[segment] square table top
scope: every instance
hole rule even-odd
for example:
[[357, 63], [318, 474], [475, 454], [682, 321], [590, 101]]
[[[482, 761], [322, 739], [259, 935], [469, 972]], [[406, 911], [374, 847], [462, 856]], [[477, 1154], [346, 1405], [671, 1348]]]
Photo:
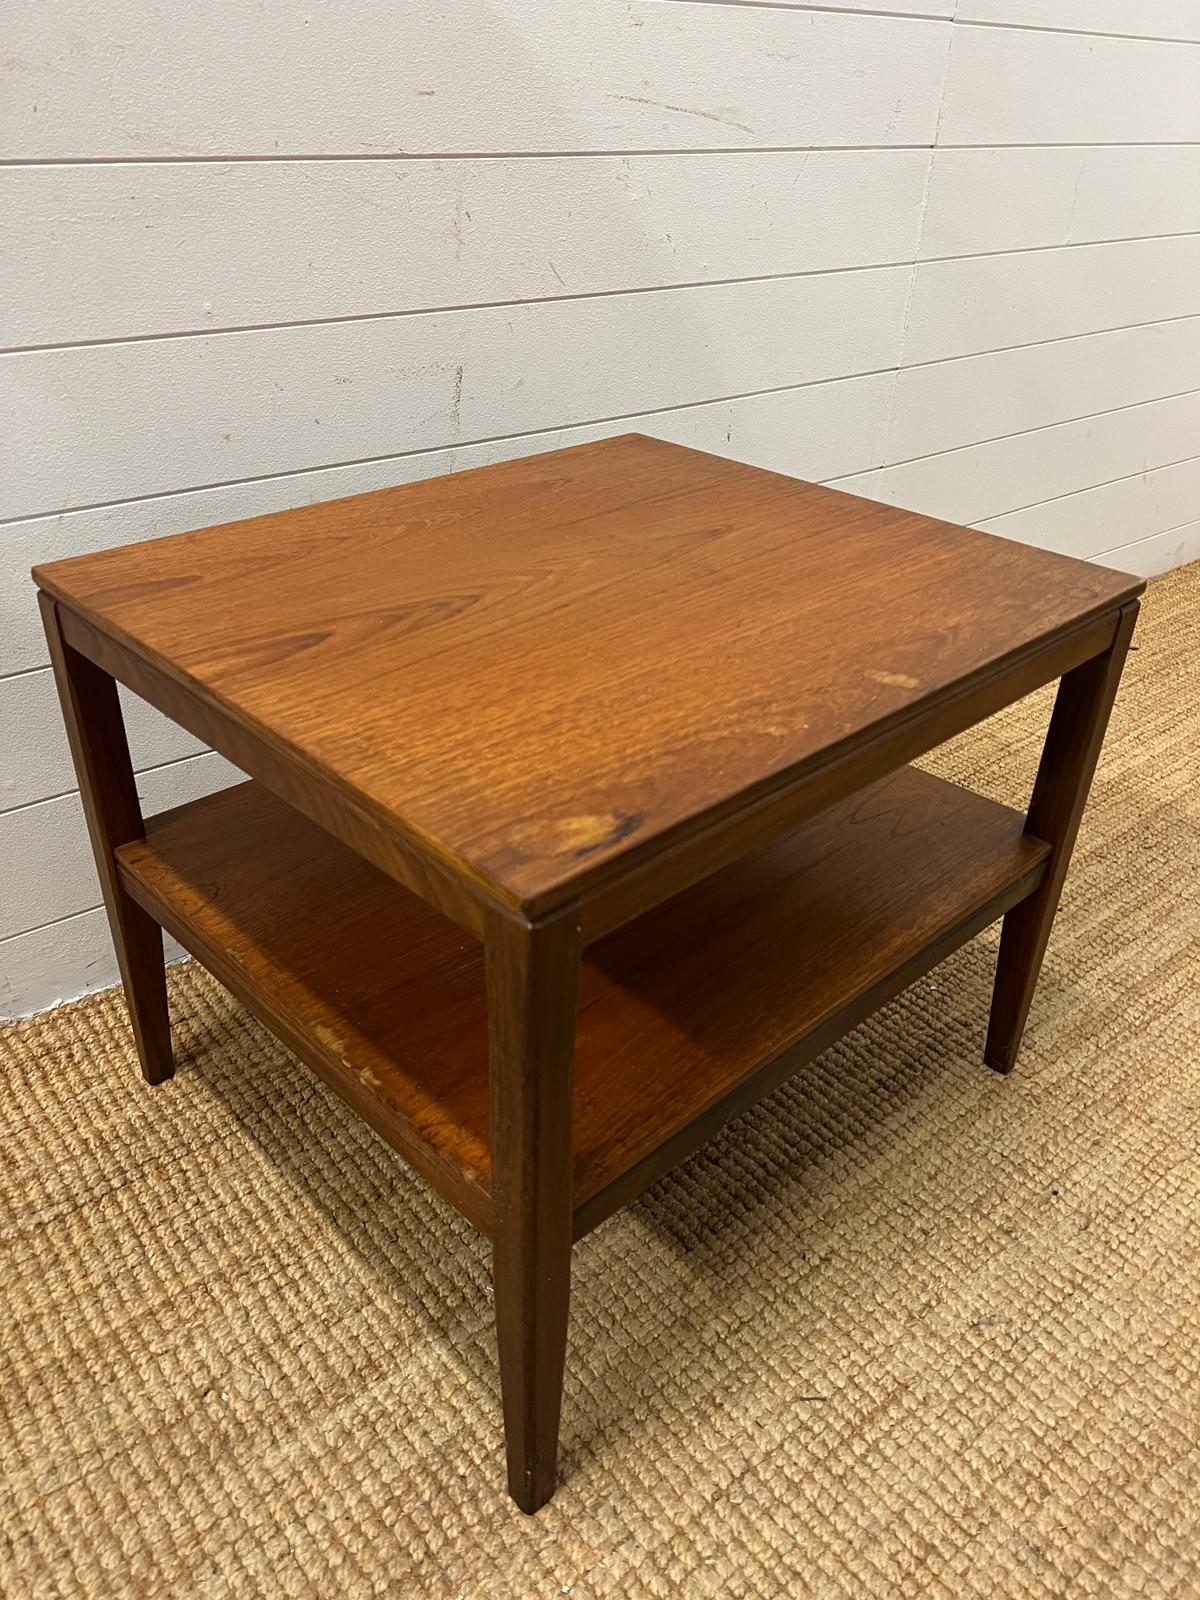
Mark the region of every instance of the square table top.
[[664, 847], [792, 781], [827, 752], [921, 714], [966, 681], [1123, 603], [1145, 587], [1138, 578], [646, 437], [632, 434], [472, 471], [78, 557], [34, 569], [37, 582], [111, 638], [347, 789], [398, 835], [503, 903], [533, 910], [568, 899], [624, 853]]

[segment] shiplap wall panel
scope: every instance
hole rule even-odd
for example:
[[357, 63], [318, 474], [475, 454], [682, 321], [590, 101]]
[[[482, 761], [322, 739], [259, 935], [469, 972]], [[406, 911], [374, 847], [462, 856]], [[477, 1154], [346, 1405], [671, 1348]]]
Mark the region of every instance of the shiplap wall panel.
[[[51, 501], [55, 509], [441, 446], [551, 426], [564, 415], [602, 418], [894, 366], [897, 359], [909, 269], [890, 268], [372, 320], [22, 353], [8, 358], [0, 421], [13, 455], [0, 502], [4, 518], [27, 517]], [[1134, 321], [1178, 317], [1198, 303], [1200, 236], [919, 264], [913, 283], [903, 361], [912, 365], [1021, 345], [1023, 331], [1042, 343]], [[564, 353], [560, 364], [542, 371], [547, 349]]]
[[1200, 41], [1200, 7], [1195, 0], [959, 0], [956, 15], [959, 21], [995, 23], [1060, 31], [1078, 31], [1163, 39]]
[[271, 0], [252, 6], [233, 0], [197, 6], [151, 6], [144, 0], [56, 0], [51, 27], [43, 0], [10, 0], [5, 23], [12, 89], [0, 108], [0, 141], [13, 159], [198, 155], [433, 154], [932, 144], [951, 23], [845, 12], [599, 0], [565, 10], [550, 0], [426, 0], [392, 7], [362, 0]]
[[1195, 312], [1200, 304], [1200, 234], [920, 263], [915, 272], [904, 353], [905, 364], [913, 365], [1037, 342], [1046, 342], [1129, 325], [1176, 318]]
[[1015, 28], [955, 27], [937, 139], [947, 145], [1168, 143], [1200, 140], [1200, 53], [1190, 45]]
[[612, 423], [571, 427], [357, 465], [327, 469], [27, 520], [0, 527], [0, 674], [25, 672], [49, 660], [29, 572], [36, 564], [133, 542], [355, 494], [630, 431], [638, 431], [810, 480], [823, 480], [863, 470], [883, 459], [894, 379], [890, 373], [626, 418]]
[[[916, 245], [929, 158], [925, 151], [820, 151], [508, 160], [115, 165], [0, 169], [0, 210], [9, 220], [0, 243], [0, 280], [6, 284], [0, 344], [24, 346], [479, 304], [911, 261]], [[91, 264], [87, 273], [46, 274], [54, 255]]]
[[[104, 912], [95, 907], [0, 941], [0, 1017], [13, 1017], [45, 1009], [83, 994], [119, 983], [119, 974]], [[166, 960], [178, 960], [186, 953], [169, 937], [163, 939]]]
[[[1200, 315], [1171, 322], [1132, 327], [1089, 336], [1014, 348], [975, 357], [903, 370], [898, 377], [886, 462], [894, 463], [1193, 390], [1200, 372]], [[1023, 503], [1021, 484], [1012, 484], [1013, 503]]]
[[838, 481], [837, 487], [950, 521], [970, 524], [1013, 509], [1014, 491], [1031, 505], [1187, 458], [1200, 452], [1200, 390], [1187, 394], [982, 443]]
[[[1189, 42], [1200, 6], [1154, 0], [823, 0], [823, 4], [716, 4], [703, 0], [601, 0], [566, 15], [548, 0], [380, 8], [355, 0], [174, 7], [14, 0], [6, 15], [0, 202], [5, 212], [3, 341], [36, 348], [1, 357], [7, 494], [0, 512], [0, 1012], [16, 1015], [116, 977], [27, 573], [34, 562], [375, 488], [632, 429], [979, 523], [990, 530], [1148, 573], [1200, 553], [1200, 272], [1200, 48]], [[233, 770], [145, 707], [126, 701], [140, 788], [150, 811], [231, 780]]]
[[0, 429], [11, 445], [12, 463], [0, 492], [0, 515], [7, 517], [439, 446], [635, 412], [893, 367], [898, 357], [910, 269], [900, 267], [333, 324], [70, 348], [10, 355], [0, 409]]
[[[0, 812], [59, 795], [75, 788], [75, 776], [52, 674], [49, 668], [0, 679], [0, 750], [4, 750], [4, 763], [0, 770]], [[132, 758], [137, 769], [160, 765], [202, 752], [203, 744], [143, 701], [121, 689], [121, 699]]]
[[[0, 814], [0, 856], [8, 865], [0, 898], [0, 939], [69, 915], [98, 903], [100, 898], [79, 796], [74, 793]], [[240, 780], [242, 775], [219, 755], [208, 752], [174, 764], [150, 769], [139, 775], [138, 786], [144, 809], [150, 813], [178, 805]]]
[[979, 522], [981, 529], [1077, 557], [1098, 557], [1156, 535], [1180, 528], [1192, 520], [1200, 501], [1200, 456], [1183, 462], [1091, 488], [1074, 495], [1021, 509]]
[[[811, 9], [872, 12], [900, 16], [918, 16], [948, 18], [953, 17], [958, 0], [670, 0], [670, 3], [756, 6], [773, 5], [802, 10]], [[1188, 0], [1178, 0], [1186, 4]]]
[[1117, 569], [1148, 578], [1153, 577], [1200, 558], [1200, 519], [1099, 553], [1098, 560]]
[[1164, 146], [965, 149], [934, 152], [919, 253], [926, 258], [1054, 247], [1200, 231], [1200, 146]]

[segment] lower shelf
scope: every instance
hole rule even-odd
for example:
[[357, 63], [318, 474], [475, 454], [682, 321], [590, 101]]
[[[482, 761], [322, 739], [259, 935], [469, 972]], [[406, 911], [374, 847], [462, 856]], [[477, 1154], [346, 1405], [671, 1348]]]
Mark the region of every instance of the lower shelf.
[[[1049, 847], [1024, 833], [1021, 815], [910, 767], [822, 814], [770, 850], [739, 863], [586, 949], [577, 1039], [573, 1140], [576, 1232], [583, 1233], [708, 1137], [725, 1121], [1038, 885]], [[122, 877], [131, 894], [480, 1228], [490, 1227], [489, 1106], [483, 952], [479, 943], [253, 782], [148, 819], [147, 837], [117, 851]]]

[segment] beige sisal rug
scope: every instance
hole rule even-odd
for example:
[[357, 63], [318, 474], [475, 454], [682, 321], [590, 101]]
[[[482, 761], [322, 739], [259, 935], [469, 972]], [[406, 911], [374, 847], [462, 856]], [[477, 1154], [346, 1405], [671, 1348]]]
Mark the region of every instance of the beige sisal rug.
[[[157, 1091], [138, 1079], [116, 991], [0, 1033], [0, 1202], [3, 1326], [0, 1342], [0, 1590], [10, 1600], [32, 1596], [609, 1597], [1197, 1596], [1200, 1576], [1200, 565], [1151, 587], [1017, 1076], [1003, 1082], [980, 1065], [995, 934], [970, 945], [577, 1250], [561, 1490], [533, 1521], [505, 1498], [485, 1245], [198, 970], [177, 968], [172, 983], [183, 1071]], [[1012, 801], [1023, 801], [1049, 706], [1044, 694], [934, 756], [936, 769]]]

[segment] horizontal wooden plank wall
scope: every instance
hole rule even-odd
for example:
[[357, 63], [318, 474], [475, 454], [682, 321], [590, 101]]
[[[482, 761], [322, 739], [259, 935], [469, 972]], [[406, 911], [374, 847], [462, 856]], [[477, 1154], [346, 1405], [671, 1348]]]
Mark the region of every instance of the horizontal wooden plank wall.
[[[395, 7], [279, 1], [220, 10], [64, 0], [54, 8], [13, 0], [5, 24], [7, 94], [0, 109], [0, 282], [0, 425], [7, 444], [0, 513], [0, 1016], [19, 1015], [115, 978], [27, 571], [33, 562], [402, 482], [632, 428], [1144, 573], [1200, 556], [1200, 6], [1177, 0], [601, 0], [570, 15], [545, 0]], [[148, 810], [232, 780], [234, 770], [143, 704], [126, 698], [131, 742]]]
[[[47, 502], [68, 509], [268, 473], [281, 473], [550, 428], [564, 420], [594, 420], [895, 367], [911, 271], [900, 266], [664, 290], [180, 338], [131, 340], [11, 355], [0, 405], [0, 430], [15, 446], [0, 498], [0, 517], [25, 518]], [[91, 425], [85, 434], [78, 425], [82, 405]]]
[[959, 21], [1078, 32], [1179, 41], [1200, 41], [1200, 11], [1193, 0], [960, 0], [956, 14]]
[[427, 155], [823, 146], [894, 146], [932, 143], [948, 40], [945, 20], [871, 14], [834, 7], [683, 6], [658, 0], [598, 0], [565, 12], [550, 0], [420, 0], [387, 8], [366, 0], [317, 5], [288, 0], [183, 11], [135, 0], [111, 0], [99, 16], [92, 0], [56, 0], [52, 32], [40, 0], [9, 0], [6, 51], [19, 62], [19, 91], [5, 100], [0, 145], [26, 160], [168, 156]]
[[[82, 341], [376, 316], [441, 308], [542, 300], [744, 278], [793, 273], [910, 262], [917, 243], [929, 154], [922, 150], [723, 152], [685, 160], [676, 155], [548, 157], [527, 160], [331, 161], [24, 167], [0, 170], [0, 207], [24, 222], [12, 241], [0, 335], [6, 346], [72, 345]], [[44, 262], [56, 248], [89, 260], [107, 292], [83, 296], [67, 276], [45, 280]], [[265, 274], [263, 237], [304, 244]]]

